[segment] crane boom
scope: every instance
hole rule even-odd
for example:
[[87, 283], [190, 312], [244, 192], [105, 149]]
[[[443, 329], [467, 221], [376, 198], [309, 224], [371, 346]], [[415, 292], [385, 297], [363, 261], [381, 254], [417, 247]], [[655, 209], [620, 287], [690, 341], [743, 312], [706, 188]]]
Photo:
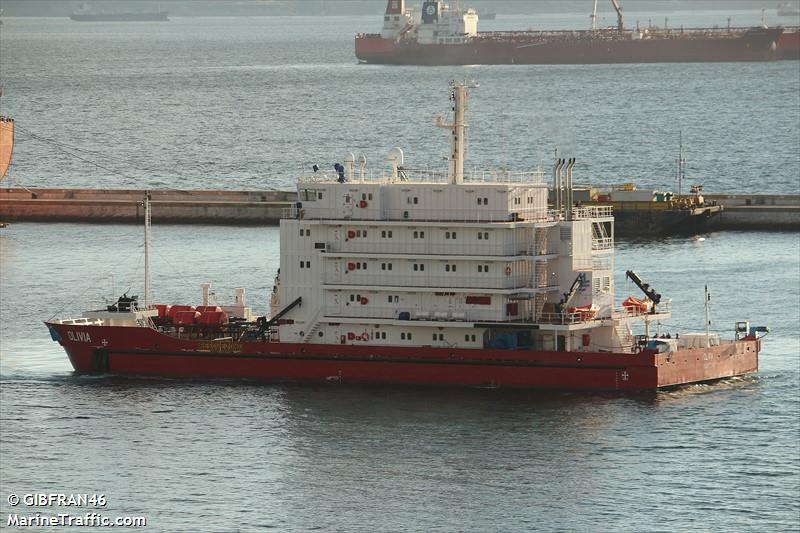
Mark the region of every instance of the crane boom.
[[649, 284], [643, 282], [639, 276], [635, 272], [628, 270], [625, 275], [636, 285], [653, 303], [652, 313], [655, 313], [655, 306], [660, 303], [661, 295], [654, 290], [655, 289], [650, 288]]
[[584, 282], [585, 277], [581, 273], [575, 280], [568, 291], [562, 295], [562, 299], [556, 306], [557, 311], [560, 313], [569, 306], [581, 286]]
[[622, 8], [618, 0], [611, 0], [613, 6], [617, 14], [617, 28], [620, 33], [623, 32], [624, 27], [623, 23], [623, 19]]

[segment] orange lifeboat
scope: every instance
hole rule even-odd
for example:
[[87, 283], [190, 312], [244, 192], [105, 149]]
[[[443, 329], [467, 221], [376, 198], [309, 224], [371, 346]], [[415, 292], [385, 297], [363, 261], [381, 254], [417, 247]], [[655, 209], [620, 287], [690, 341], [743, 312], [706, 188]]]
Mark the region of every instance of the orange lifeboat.
[[652, 306], [652, 301], [648, 299], [643, 299], [641, 300], [629, 295], [622, 303], [623, 306], [629, 313], [634, 314], [646, 313], [649, 312]]

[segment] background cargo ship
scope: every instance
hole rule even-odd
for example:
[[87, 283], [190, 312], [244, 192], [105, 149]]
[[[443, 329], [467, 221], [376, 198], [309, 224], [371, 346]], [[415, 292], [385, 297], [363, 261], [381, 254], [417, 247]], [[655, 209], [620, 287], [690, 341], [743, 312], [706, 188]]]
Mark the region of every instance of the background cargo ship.
[[617, 27], [600, 29], [595, 26], [597, 1], [592, 14], [592, 28], [584, 31], [513, 31], [477, 32], [479, 14], [473, 9], [452, 8], [440, 0], [425, 0], [420, 10], [415, 8], [406, 9], [405, 0], [388, 0], [381, 34], [358, 34], [355, 39], [355, 52], [359, 61], [369, 63], [411, 65], [514, 64], [578, 64], [611, 63], [736, 61], [761, 61], [778, 59], [777, 44], [783, 29], [762, 27], [746, 28], [646, 28], [624, 29], [622, 8], [617, 0], [611, 0], [617, 15]]

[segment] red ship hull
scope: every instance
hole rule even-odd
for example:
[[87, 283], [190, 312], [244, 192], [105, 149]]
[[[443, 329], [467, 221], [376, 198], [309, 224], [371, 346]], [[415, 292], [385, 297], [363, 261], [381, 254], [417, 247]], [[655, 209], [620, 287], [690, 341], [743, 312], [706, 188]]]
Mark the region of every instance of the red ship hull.
[[784, 31], [781, 35], [778, 41], [778, 51], [783, 59], [800, 59], [800, 28], [796, 28], [791, 31]]
[[779, 59], [776, 47], [782, 28], [745, 30], [732, 34], [719, 30], [709, 30], [708, 36], [685, 36], [677, 30], [662, 37], [637, 39], [615, 37], [601, 38], [586, 32], [518, 32], [506, 34], [480, 34], [465, 44], [421, 44], [408, 40], [383, 39], [379, 34], [358, 35], [355, 40], [356, 57], [362, 62], [384, 64], [411, 65], [520, 64], [594, 64], [617, 63], [685, 62], [756, 61]]
[[48, 323], [52, 336], [64, 347], [75, 370], [82, 373], [108, 373], [118, 375], [193, 378], [237, 378], [270, 381], [280, 381], [408, 384], [572, 390], [645, 390], [720, 379], [757, 372], [760, 342], [754, 339], [742, 340], [708, 348], [688, 349], [667, 353], [644, 350], [637, 354], [519, 350], [459, 349], [425, 347], [413, 349], [389, 346], [301, 344], [260, 341], [207, 341], [174, 338], [145, 327], [98, 326]]

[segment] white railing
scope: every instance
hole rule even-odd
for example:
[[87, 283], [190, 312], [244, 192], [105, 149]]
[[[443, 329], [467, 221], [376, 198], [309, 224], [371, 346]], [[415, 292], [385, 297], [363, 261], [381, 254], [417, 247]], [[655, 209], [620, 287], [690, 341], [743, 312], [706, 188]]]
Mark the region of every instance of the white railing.
[[330, 208], [319, 208], [311, 205], [300, 208], [295, 206], [282, 209], [281, 217], [285, 219], [344, 220], [395, 220], [437, 222], [493, 223], [508, 222], [555, 222], [558, 218], [551, 218], [551, 211], [543, 209], [527, 208], [509, 208], [493, 210], [485, 209], [479, 206], [458, 209], [424, 208], [416, 207], [384, 209], [368, 209], [354, 208], [347, 212], [342, 207]]
[[592, 250], [608, 250], [613, 248], [613, 239], [609, 237], [604, 238], [592, 238]]
[[612, 206], [593, 206], [573, 207], [572, 212], [573, 216], [573, 220], [579, 220], [599, 218], [607, 218], [612, 217], [613, 213]]
[[546, 312], [541, 314], [538, 322], [541, 323], [566, 325], [571, 324], [590, 322], [597, 319], [590, 312], [578, 312], [548, 313]]
[[523, 274], [504, 276], [458, 276], [454, 274], [448, 275], [430, 275], [421, 273], [417, 275], [362, 274], [357, 271], [351, 271], [347, 273], [324, 273], [322, 283], [330, 285], [359, 285], [381, 287], [386, 286], [399, 287], [464, 288], [477, 289], [502, 289], [531, 288], [543, 290], [553, 290], [558, 288], [558, 280], [554, 277], [547, 281], [545, 286], [538, 286], [534, 274]]
[[326, 250], [330, 253], [405, 254], [446, 255], [469, 256], [526, 256], [537, 257], [556, 254], [554, 250], [544, 249], [542, 254], [536, 255], [537, 247], [524, 246], [509, 244], [488, 244], [457, 242], [444, 243], [426, 242], [357, 242], [352, 240], [326, 243]]
[[426, 321], [494, 321], [516, 320], [520, 318], [516, 316], [509, 317], [504, 315], [504, 310], [495, 309], [479, 310], [481, 309], [461, 310], [435, 309], [424, 311], [416, 311], [402, 308], [379, 306], [369, 304], [365, 305], [354, 303], [348, 306], [324, 306], [324, 316], [328, 318], [367, 318], [390, 319], [398, 320], [401, 313], [409, 313], [409, 320]]
[[[397, 176], [393, 176], [390, 172], [386, 171], [377, 172], [373, 171], [365, 171], [363, 175], [357, 167], [352, 169], [352, 175], [345, 183], [387, 184], [408, 182], [413, 183], [438, 183], [445, 184], [449, 182], [449, 177], [447, 171], [408, 168], [398, 169]], [[544, 184], [545, 174], [542, 170], [520, 172], [503, 169], [495, 170], [464, 170], [464, 183], [483, 183], [502, 184], [506, 183], [521, 184]], [[305, 184], [312, 183], [331, 183], [338, 182], [340, 178], [337, 172], [317, 171], [319, 172], [303, 172], [298, 179], [299, 183]]]

